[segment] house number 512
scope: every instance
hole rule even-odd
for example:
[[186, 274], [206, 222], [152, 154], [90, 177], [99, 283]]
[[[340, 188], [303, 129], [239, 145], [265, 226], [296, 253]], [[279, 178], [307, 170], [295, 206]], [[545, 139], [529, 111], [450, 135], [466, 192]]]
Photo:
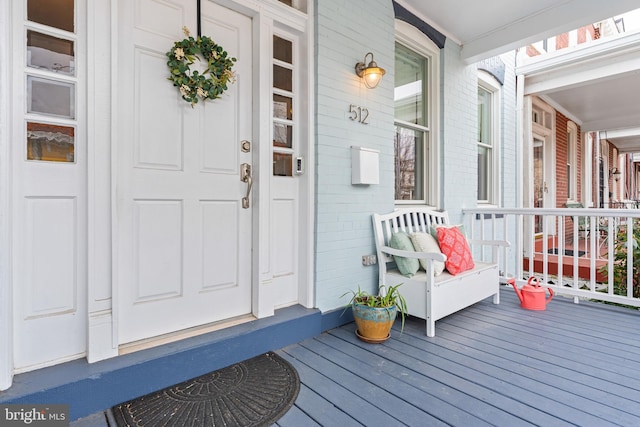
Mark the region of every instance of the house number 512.
[[349, 109], [350, 114], [349, 119], [353, 121], [357, 121], [362, 124], [369, 124], [368, 120], [369, 116], [369, 112], [368, 108], [363, 108], [363, 107], [350, 104]]

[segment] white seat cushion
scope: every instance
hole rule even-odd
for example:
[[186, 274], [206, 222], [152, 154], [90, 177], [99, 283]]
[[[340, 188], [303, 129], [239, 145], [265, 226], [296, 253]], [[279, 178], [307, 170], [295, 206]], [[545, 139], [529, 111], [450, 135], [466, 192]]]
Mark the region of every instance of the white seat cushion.
[[[430, 233], [419, 232], [409, 234], [409, 236], [416, 252], [424, 252], [441, 253], [438, 243]], [[441, 274], [445, 267], [445, 263], [440, 261], [433, 261], [434, 269], [434, 274], [437, 276]], [[420, 265], [425, 271], [427, 268], [427, 259], [420, 259]]]

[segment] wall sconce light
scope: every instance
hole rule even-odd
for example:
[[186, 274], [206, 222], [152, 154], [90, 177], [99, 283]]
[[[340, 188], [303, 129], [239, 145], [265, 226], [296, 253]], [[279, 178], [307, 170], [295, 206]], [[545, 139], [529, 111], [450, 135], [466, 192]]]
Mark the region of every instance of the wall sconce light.
[[[358, 62], [355, 66], [355, 71], [358, 76], [364, 79], [365, 84], [368, 88], [373, 89], [378, 85], [382, 78], [385, 73], [384, 69], [377, 66], [377, 64], [374, 60], [372, 52], [368, 52], [365, 56], [363, 62]], [[370, 54], [372, 60], [367, 65], [367, 58]]]
[[615, 167], [609, 171], [609, 178], [614, 177], [615, 180], [618, 181], [620, 180], [620, 176], [621, 174], [620, 169], [619, 171], [617, 167]]

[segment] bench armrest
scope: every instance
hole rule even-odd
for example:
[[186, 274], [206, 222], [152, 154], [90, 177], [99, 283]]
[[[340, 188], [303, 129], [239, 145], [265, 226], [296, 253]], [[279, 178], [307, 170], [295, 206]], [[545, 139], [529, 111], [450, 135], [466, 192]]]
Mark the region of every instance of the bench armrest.
[[405, 251], [397, 249], [392, 248], [388, 246], [383, 246], [380, 250], [384, 253], [392, 255], [404, 257], [408, 258], [425, 259], [431, 259], [436, 261], [446, 262], [446, 257], [443, 253], [429, 252], [425, 252]]

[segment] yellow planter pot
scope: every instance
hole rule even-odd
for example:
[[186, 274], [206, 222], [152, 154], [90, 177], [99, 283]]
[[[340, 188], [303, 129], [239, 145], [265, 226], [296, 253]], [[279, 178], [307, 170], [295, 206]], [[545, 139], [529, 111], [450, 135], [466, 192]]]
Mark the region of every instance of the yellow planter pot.
[[357, 326], [356, 335], [363, 341], [374, 343], [378, 343], [386, 341], [390, 335], [390, 330], [395, 320], [397, 312], [396, 306], [388, 307], [371, 307], [353, 303], [352, 308], [355, 322]]

